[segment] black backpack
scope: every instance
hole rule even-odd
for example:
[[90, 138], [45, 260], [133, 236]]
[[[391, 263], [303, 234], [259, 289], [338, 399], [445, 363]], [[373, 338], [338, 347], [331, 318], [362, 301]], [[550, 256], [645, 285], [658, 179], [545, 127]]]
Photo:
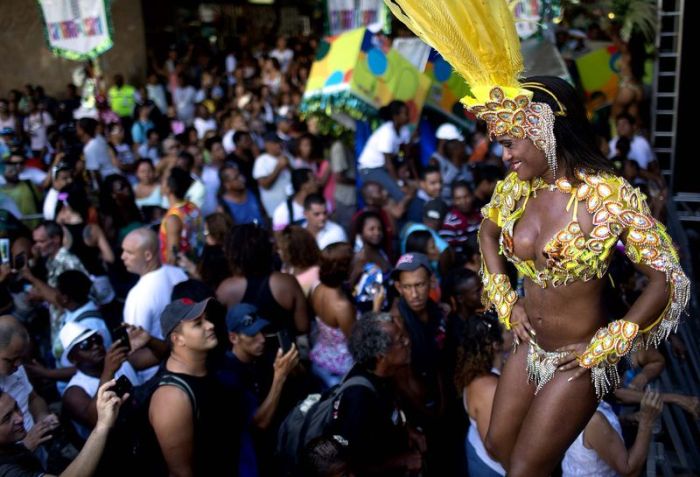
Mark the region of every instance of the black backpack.
[[199, 411], [195, 394], [187, 382], [181, 378], [161, 368], [156, 375], [143, 384], [135, 387], [131, 397], [120, 408], [118, 418], [110, 432], [107, 445], [98, 470], [95, 475], [114, 476], [134, 475], [167, 476], [168, 470], [154, 431], [150, 423], [148, 414], [151, 397], [158, 387], [166, 385], [176, 386], [184, 391], [189, 396], [192, 407], [194, 420], [198, 421]]
[[323, 394], [311, 394], [294, 408], [283, 421], [278, 431], [277, 454], [280, 460], [281, 467], [291, 473], [298, 466], [300, 457], [305, 447], [311, 440], [321, 436], [326, 432], [330, 424], [337, 416], [337, 410], [342, 393], [347, 389], [354, 386], [362, 386], [376, 392], [375, 388], [369, 380], [362, 376], [353, 376], [328, 390]]

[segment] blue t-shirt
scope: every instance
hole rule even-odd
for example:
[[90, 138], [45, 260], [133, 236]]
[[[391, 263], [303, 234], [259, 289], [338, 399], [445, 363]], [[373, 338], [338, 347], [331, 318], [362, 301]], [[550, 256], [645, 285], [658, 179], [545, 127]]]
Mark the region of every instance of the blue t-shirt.
[[248, 191], [246, 201], [240, 204], [235, 203], [222, 198], [223, 201], [234, 220], [234, 224], [244, 224], [256, 222], [260, 224], [263, 220], [260, 205], [255, 195]]

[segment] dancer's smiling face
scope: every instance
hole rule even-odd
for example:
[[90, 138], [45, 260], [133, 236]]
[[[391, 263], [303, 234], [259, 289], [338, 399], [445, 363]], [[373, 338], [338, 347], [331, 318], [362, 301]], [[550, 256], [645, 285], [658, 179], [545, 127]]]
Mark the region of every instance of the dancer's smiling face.
[[532, 141], [526, 138], [520, 139], [505, 135], [496, 137], [496, 139], [503, 147], [503, 160], [510, 163], [511, 170], [516, 172], [520, 180], [527, 181], [539, 176], [545, 179], [554, 179], [548, 176], [551, 175], [544, 152], [537, 148]]

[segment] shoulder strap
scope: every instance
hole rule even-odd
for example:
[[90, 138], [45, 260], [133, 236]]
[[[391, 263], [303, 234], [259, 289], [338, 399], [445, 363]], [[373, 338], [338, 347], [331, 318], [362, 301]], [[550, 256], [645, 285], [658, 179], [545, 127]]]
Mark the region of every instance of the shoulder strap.
[[290, 225], [295, 223], [295, 220], [293, 212], [293, 207], [292, 203], [293, 197], [289, 197], [286, 201], [286, 203], [288, 211], [288, 224]]
[[192, 407], [193, 417], [196, 422], [199, 418], [198, 407], [196, 397], [189, 384], [183, 379], [175, 375], [168, 373], [166, 373], [161, 376], [157, 387], [170, 385], [181, 389], [188, 395]]
[[373, 384], [366, 378], [362, 376], [353, 376], [342, 383], [339, 389], [339, 395], [344, 391], [349, 388], [353, 386], [362, 386], [369, 389], [373, 392], [377, 391], [376, 390]]

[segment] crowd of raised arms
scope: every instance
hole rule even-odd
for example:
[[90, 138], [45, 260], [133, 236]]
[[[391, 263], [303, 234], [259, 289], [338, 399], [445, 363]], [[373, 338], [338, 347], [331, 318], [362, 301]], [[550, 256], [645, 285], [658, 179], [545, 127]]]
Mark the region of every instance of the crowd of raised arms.
[[[349, 135], [330, 136], [317, 116], [300, 116], [300, 105], [317, 44], [314, 38], [277, 38], [273, 45], [251, 44], [242, 36], [233, 49], [218, 52], [208, 43], [175, 46], [151, 58], [145, 84], [132, 85], [120, 73], [86, 66], [61, 96], [51, 97], [37, 84], [0, 96], [0, 448], [0, 475], [25, 476], [43, 475], [302, 476], [505, 475], [509, 458], [486, 438], [509, 415], [491, 410], [504, 363], [551, 344], [543, 332], [529, 348], [517, 347], [538, 325], [529, 307], [531, 327], [518, 326], [519, 303], [508, 309], [506, 298], [546, 292], [527, 285], [543, 267], [525, 259], [501, 273], [513, 286], [499, 289], [496, 248], [479, 248], [478, 237], [502, 226], [501, 246], [506, 256], [526, 258], [528, 249], [508, 246], [507, 219], [505, 184], [532, 187], [531, 208], [558, 191], [507, 175], [508, 169], [532, 167], [514, 139], [495, 140], [483, 120], [466, 129], [450, 123], [434, 124], [436, 149], [427, 163], [419, 161], [419, 135], [411, 132], [407, 105], [395, 100], [380, 111], [381, 120], [358, 156]], [[677, 405], [697, 419], [700, 409], [697, 397], [644, 391], [664, 368], [664, 355], [651, 347], [631, 352], [618, 389], [608, 395], [564, 457], [563, 475], [582, 475], [581, 468], [631, 475], [643, 466], [653, 423], [663, 404]], [[665, 188], [647, 140], [638, 133], [639, 116], [623, 108], [614, 120], [615, 132], [597, 129], [601, 157], [609, 157], [608, 170], [647, 195], [654, 218], [663, 221]], [[601, 280], [604, 304], [614, 319], [624, 317], [654, 280], [626, 260], [622, 251], [611, 245], [609, 267], [616, 289]], [[618, 403], [641, 406], [633, 418], [639, 430], [627, 450], [614, 409]], [[333, 399], [322, 426], [293, 420], [313, 393], [322, 393], [314, 412]], [[557, 388], [542, 378], [542, 396]], [[683, 343], [673, 334], [674, 348], [682, 355]], [[541, 366], [553, 354], [540, 349]]]

